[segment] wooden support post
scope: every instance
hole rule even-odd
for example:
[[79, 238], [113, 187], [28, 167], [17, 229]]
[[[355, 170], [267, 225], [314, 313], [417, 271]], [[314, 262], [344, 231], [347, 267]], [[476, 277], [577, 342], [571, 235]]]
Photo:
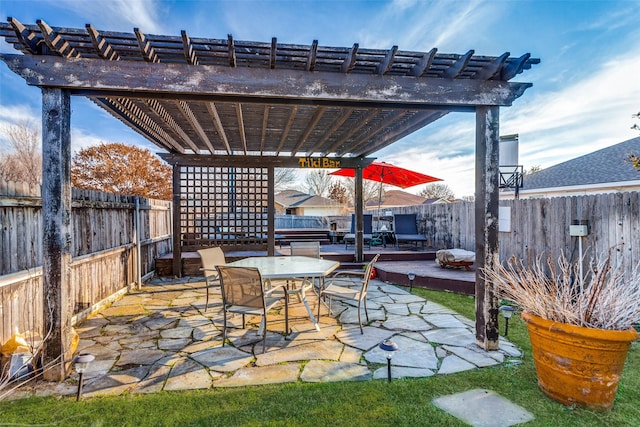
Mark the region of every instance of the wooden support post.
[[267, 239], [267, 256], [274, 256], [275, 252], [275, 168], [272, 166], [268, 166], [268, 194], [267, 205], [268, 209], [267, 214], [267, 228], [268, 232]]
[[173, 275], [177, 277], [182, 277], [181, 246], [182, 241], [181, 230], [181, 187], [180, 183], [181, 175], [181, 166], [178, 164], [174, 164], [173, 167], [173, 230], [173, 266], [172, 264]]
[[66, 378], [72, 361], [71, 346], [71, 319], [73, 312], [72, 302], [71, 263], [72, 236], [71, 227], [72, 200], [71, 193], [70, 168], [71, 153], [70, 144], [70, 93], [65, 90], [44, 88], [42, 92], [42, 201], [43, 245], [42, 255], [44, 298], [44, 318], [46, 339], [44, 343], [43, 362], [45, 367], [51, 367], [44, 370], [44, 379], [51, 381], [61, 381]]
[[[490, 268], [494, 262], [498, 262], [498, 217], [499, 195], [498, 191], [499, 173], [499, 107], [477, 107], [476, 112], [476, 166], [475, 227], [476, 253], [476, 259], [480, 267]], [[481, 269], [476, 269], [476, 343], [485, 350], [496, 350], [499, 346], [499, 336], [498, 321], [499, 303], [496, 291], [492, 283], [485, 281]]]
[[363, 203], [363, 172], [362, 167], [357, 167], [355, 170], [355, 198], [354, 209], [355, 228], [354, 226], [355, 234], [355, 262], [364, 262], [364, 227], [363, 214], [364, 210]]

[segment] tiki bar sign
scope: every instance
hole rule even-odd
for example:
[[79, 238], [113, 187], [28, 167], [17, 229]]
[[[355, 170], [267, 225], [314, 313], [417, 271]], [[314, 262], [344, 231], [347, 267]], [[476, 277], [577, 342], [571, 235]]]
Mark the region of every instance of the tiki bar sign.
[[326, 169], [341, 168], [341, 159], [330, 158], [326, 157], [302, 157], [298, 159], [300, 168], [315, 168]]

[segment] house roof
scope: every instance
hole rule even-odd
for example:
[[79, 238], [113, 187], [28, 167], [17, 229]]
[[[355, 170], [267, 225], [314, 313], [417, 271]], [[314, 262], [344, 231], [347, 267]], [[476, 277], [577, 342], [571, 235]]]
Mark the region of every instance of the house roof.
[[[419, 205], [423, 204], [426, 200], [425, 198], [400, 190], [389, 190], [384, 192], [380, 206], [381, 208], [388, 207], [411, 206]], [[377, 208], [378, 204], [378, 199], [377, 197], [367, 202], [367, 207], [372, 208]]]
[[285, 190], [275, 195], [275, 202], [288, 208], [299, 207], [337, 207], [341, 205], [334, 200], [315, 195], [312, 195], [300, 192], [296, 190]]
[[630, 153], [640, 154], [640, 136], [618, 144], [578, 157], [525, 176], [523, 183], [523, 191], [537, 189], [559, 187], [564, 187], [640, 180], [640, 172], [636, 170], [628, 160]]

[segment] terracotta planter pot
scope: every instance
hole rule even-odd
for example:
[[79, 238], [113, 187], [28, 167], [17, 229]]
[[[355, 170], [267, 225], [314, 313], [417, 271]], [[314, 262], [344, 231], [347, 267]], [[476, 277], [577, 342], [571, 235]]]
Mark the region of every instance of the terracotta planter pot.
[[543, 392], [553, 399], [564, 404], [603, 410], [612, 409], [618, 386], [631, 342], [638, 338], [638, 334], [634, 328], [624, 331], [612, 331], [575, 326], [548, 320], [523, 312], [521, 317], [526, 322], [530, 337], [539, 386]]

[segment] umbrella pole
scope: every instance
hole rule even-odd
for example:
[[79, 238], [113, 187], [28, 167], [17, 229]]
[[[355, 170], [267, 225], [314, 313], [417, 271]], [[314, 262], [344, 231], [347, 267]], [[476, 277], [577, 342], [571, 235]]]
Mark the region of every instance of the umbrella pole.
[[377, 230], [380, 230], [380, 208], [381, 204], [382, 188], [382, 186], [383, 184], [381, 180], [379, 187], [379, 196], [377, 214]]

